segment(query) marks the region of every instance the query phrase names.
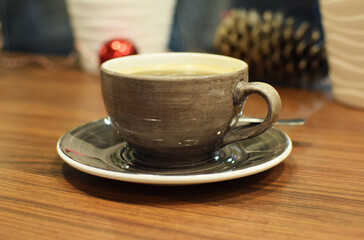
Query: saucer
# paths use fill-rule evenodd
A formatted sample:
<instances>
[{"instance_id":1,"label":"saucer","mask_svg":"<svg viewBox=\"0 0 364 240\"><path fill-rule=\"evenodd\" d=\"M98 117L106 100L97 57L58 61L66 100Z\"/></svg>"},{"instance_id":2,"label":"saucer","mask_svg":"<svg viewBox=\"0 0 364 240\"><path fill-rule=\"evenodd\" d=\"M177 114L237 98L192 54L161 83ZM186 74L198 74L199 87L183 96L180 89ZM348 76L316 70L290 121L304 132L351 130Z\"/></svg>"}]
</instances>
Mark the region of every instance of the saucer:
<instances>
[{"instance_id":1,"label":"saucer","mask_svg":"<svg viewBox=\"0 0 364 240\"><path fill-rule=\"evenodd\" d=\"M255 137L243 141L239 141L225 146L214 153L214 157L210 159L194 165L178 168L166 169L149 166L142 164L134 155L133 149L122 139L115 132L108 118L93 121L78 127L68 132L60 138L57 144L57 152L64 161L73 167L84 172L101 177L117 180L137 183L167 185L182 185L208 183L222 181L244 177L267 170L275 166L284 160L289 154L292 148L292 144L290 139L286 133L274 127Z\"/></svg>"}]
</instances>

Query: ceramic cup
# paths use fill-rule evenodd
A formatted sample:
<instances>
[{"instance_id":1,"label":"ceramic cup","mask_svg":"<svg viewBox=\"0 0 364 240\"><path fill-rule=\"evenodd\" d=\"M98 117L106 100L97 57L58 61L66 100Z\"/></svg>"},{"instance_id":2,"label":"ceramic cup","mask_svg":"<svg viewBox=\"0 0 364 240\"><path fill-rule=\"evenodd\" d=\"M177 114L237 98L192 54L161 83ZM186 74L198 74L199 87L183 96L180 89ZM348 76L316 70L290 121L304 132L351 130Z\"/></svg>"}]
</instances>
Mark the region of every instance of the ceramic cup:
<instances>
[{"instance_id":1,"label":"ceramic cup","mask_svg":"<svg viewBox=\"0 0 364 240\"><path fill-rule=\"evenodd\" d=\"M168 44L172 27L176 0L111 0L66 0L67 8L75 42L75 46L80 54L80 62L83 69L90 73L99 73L99 51L106 42L118 38L124 38L132 41L139 53L150 53L163 52L168 50Z\"/></svg>"},{"instance_id":2,"label":"ceramic cup","mask_svg":"<svg viewBox=\"0 0 364 240\"><path fill-rule=\"evenodd\" d=\"M135 156L149 164L155 164L165 167L171 167L192 164L210 159L215 151L227 144L258 135L265 131L277 120L281 107L281 100L276 90L268 84L256 82L248 83L248 65L243 61L233 58L219 55L199 53L160 53L129 56L110 60L102 64L101 68L102 88L103 99L107 113L113 126L120 135L133 149ZM260 124L247 128L234 126L241 115L244 103L250 94L260 94L268 104L268 112L264 121ZM193 69L209 69L217 72L210 75L188 76L168 76L136 75L131 72L137 69L162 70L171 68L186 71Z\"/></svg>"},{"instance_id":3,"label":"ceramic cup","mask_svg":"<svg viewBox=\"0 0 364 240\"><path fill-rule=\"evenodd\" d=\"M320 0L320 7L322 20L322 24L325 34L325 43L328 54L329 70L329 74L332 85L332 91L334 99L347 106L364 109L364 56L364 1L356 0Z\"/></svg>"}]
</instances>

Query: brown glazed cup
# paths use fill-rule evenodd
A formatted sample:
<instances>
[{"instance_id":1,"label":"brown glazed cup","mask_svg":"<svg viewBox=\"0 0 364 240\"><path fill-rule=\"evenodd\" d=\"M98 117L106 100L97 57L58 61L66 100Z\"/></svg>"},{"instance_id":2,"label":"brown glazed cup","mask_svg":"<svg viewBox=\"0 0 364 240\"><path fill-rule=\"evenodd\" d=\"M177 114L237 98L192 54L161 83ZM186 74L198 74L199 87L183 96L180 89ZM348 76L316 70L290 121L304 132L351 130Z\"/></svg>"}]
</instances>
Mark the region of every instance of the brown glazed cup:
<instances>
[{"instance_id":1,"label":"brown glazed cup","mask_svg":"<svg viewBox=\"0 0 364 240\"><path fill-rule=\"evenodd\" d=\"M135 150L135 155L146 163L163 167L170 167L183 166L206 160L212 157L215 151L227 144L259 135L270 127L277 120L281 107L281 100L276 90L268 84L256 82L248 83L248 67L246 63L234 58L219 55L199 53L160 53L129 56L110 60L102 64L101 69L103 100L109 117L114 128L120 135ZM250 127L234 127L241 114L244 103L250 94L260 94L268 104L268 112L265 119L261 124ZM220 73L198 76L152 76L134 75L130 73L130 69L156 68L163 69L165 66L174 66L180 68L207 67L213 69L219 69Z\"/></svg>"}]
</instances>

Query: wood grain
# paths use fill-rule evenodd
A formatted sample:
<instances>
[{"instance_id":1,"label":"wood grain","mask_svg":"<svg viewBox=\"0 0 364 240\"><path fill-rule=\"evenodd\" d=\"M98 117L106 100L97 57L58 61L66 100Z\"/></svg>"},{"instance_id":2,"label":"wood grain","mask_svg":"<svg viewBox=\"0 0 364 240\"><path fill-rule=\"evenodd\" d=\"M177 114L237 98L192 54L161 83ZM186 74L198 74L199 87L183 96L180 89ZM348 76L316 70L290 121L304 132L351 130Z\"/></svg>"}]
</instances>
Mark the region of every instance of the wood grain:
<instances>
[{"instance_id":1,"label":"wood grain","mask_svg":"<svg viewBox=\"0 0 364 240\"><path fill-rule=\"evenodd\" d=\"M293 142L293 151L285 162L270 170L253 176L225 182L192 186L168 187L134 184L109 180L85 174L65 164L58 156L55 149L58 138L70 129L93 119L104 117L105 113L101 98L99 77L86 74L76 69L59 72L46 71L34 65L18 69L0 69L0 239L364 239L364 112L341 105L332 100L330 96L323 93L291 89L277 89L282 97L282 118L297 117L308 118L305 126L279 127L289 134ZM247 103L246 115L261 116L266 108L263 100L258 97L251 97Z\"/></svg>"}]
</instances>

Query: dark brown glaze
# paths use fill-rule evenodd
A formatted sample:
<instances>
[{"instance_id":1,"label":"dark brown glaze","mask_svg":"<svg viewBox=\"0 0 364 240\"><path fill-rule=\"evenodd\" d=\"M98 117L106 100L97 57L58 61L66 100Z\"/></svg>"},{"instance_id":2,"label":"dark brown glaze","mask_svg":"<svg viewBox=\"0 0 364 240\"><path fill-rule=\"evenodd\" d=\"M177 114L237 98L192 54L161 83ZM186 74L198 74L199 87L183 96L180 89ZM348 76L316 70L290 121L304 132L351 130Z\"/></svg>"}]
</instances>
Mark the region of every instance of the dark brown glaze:
<instances>
[{"instance_id":1,"label":"dark brown glaze","mask_svg":"<svg viewBox=\"0 0 364 240\"><path fill-rule=\"evenodd\" d=\"M123 138L127 140L142 156L161 159L172 158L185 161L205 158L215 149L216 145L228 130L231 120L240 110L238 106L233 103L234 88L237 82L244 79L246 71L240 71L239 73L210 77L199 77L186 79L156 80L140 80L112 75L102 72L102 89L105 106L113 125Z\"/></svg>"}]
</instances>

